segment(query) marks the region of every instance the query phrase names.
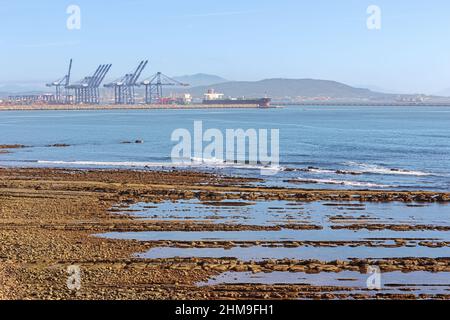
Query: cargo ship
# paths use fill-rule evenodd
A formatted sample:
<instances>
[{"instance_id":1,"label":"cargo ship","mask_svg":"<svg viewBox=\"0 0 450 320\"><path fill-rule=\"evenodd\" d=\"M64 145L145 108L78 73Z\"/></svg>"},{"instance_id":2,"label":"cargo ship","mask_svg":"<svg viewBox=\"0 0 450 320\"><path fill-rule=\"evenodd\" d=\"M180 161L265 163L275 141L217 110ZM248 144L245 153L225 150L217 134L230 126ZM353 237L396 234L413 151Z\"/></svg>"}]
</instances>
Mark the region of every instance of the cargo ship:
<instances>
[{"instance_id":1,"label":"cargo ship","mask_svg":"<svg viewBox=\"0 0 450 320\"><path fill-rule=\"evenodd\" d=\"M205 95L204 93L204 98L202 103L205 105L256 105L260 107L270 107L271 99L272 98L243 99L245 98L227 98L229 99L224 98L224 94L214 92L211 88Z\"/></svg>"}]
</instances>

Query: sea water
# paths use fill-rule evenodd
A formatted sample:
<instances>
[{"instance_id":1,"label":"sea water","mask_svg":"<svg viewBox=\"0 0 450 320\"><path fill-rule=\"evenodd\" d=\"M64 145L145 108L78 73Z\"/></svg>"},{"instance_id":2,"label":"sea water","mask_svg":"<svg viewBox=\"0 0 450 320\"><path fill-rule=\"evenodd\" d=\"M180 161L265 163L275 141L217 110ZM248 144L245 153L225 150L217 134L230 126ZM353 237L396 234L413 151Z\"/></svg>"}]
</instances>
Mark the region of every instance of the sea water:
<instances>
[{"instance_id":1,"label":"sea water","mask_svg":"<svg viewBox=\"0 0 450 320\"><path fill-rule=\"evenodd\" d=\"M194 163L186 169L204 170L222 173L264 178L267 185L297 186L305 188L435 190L449 191L450 184L450 107L370 107L294 106L284 108L264 109L153 110L46 111L6 111L0 113L0 144L23 144L29 148L10 150L10 153L0 154L0 166L102 168L129 168L150 170L173 167L170 155L175 142L171 141L171 133L178 128L192 129L194 121L203 121L203 129L214 128L224 131L228 129L280 129L280 168L274 176L261 176L256 166L224 166L217 162ZM55 144L68 144L65 148L49 147ZM134 143L137 139L145 143Z\"/></svg>"}]
</instances>

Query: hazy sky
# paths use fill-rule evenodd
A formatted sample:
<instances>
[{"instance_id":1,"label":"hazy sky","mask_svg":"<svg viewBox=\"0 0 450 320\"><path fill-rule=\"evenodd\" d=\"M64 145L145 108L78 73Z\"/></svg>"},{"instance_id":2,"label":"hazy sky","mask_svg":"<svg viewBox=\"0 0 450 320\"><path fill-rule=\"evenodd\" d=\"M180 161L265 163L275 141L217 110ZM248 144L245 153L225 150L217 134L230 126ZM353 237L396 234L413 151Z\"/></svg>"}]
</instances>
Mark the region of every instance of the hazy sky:
<instances>
[{"instance_id":1,"label":"hazy sky","mask_svg":"<svg viewBox=\"0 0 450 320\"><path fill-rule=\"evenodd\" d=\"M170 75L181 75L201 72L216 74L228 79L251 80L278 77L331 79L354 85L372 85L396 91L433 93L450 87L450 2L446 0L308 0L223 0L219 1L205 0L72 0L0 0L0 82L55 80L64 74L69 58L74 58L74 81L93 72L99 63L113 63L109 78L116 78L134 68L140 59L149 58L151 67L145 71L147 75L160 71ZM81 8L81 30L70 30L66 28L67 8L72 3ZM381 12L381 30L369 30L366 25L368 5L379 5Z\"/></svg>"}]
</instances>

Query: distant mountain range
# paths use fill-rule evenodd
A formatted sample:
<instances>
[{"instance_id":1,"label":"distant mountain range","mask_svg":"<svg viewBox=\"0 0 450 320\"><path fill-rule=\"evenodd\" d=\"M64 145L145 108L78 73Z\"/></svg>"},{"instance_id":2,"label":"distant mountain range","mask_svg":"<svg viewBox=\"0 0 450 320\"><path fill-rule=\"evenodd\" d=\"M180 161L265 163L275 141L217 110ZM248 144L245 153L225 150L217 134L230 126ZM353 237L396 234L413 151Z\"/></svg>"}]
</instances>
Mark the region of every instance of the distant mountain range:
<instances>
[{"instance_id":1,"label":"distant mountain range","mask_svg":"<svg viewBox=\"0 0 450 320\"><path fill-rule=\"evenodd\" d=\"M221 77L214 75L199 73L198 74L173 77L173 79L174 79L183 83L191 84L189 85L192 87L203 86L207 86L220 83L228 82L230 80L227 80Z\"/></svg>"},{"instance_id":2,"label":"distant mountain range","mask_svg":"<svg viewBox=\"0 0 450 320\"><path fill-rule=\"evenodd\" d=\"M217 92L222 93L227 97L241 97L254 98L267 96L276 99L290 100L300 97L304 98L327 97L333 99L363 99L392 100L400 95L396 94L383 92L374 87L367 88L361 88L355 87L334 81L309 79L286 79L280 78L257 81L230 81L218 76L209 74L200 73L192 75L175 76L174 79L181 82L190 84L190 87L169 87L165 89L165 94L185 92L191 93L196 98L201 98L208 89L213 89ZM45 82L35 82L0 84L0 97L15 94L26 94L51 93L54 89L45 87ZM446 92L442 92L442 96L450 96L450 90ZM142 94L142 87L136 91Z\"/></svg>"},{"instance_id":3,"label":"distant mountain range","mask_svg":"<svg viewBox=\"0 0 450 320\"><path fill-rule=\"evenodd\" d=\"M365 88L368 89L372 91L385 93L392 94L401 94L401 93L394 90L389 89L380 87L375 85L357 85L353 87L361 88Z\"/></svg>"},{"instance_id":4,"label":"distant mountain range","mask_svg":"<svg viewBox=\"0 0 450 320\"><path fill-rule=\"evenodd\" d=\"M45 92L50 88L46 88L45 83L30 82L28 83L14 83L0 84L0 97L2 97L15 94L39 94L43 92Z\"/></svg>"},{"instance_id":5,"label":"distant mountain range","mask_svg":"<svg viewBox=\"0 0 450 320\"><path fill-rule=\"evenodd\" d=\"M213 88L217 92L225 94L225 96L240 97L247 97L251 98L267 96L275 98L314 97L326 97L342 99L373 99L388 98L392 95L373 91L368 89L352 87L335 81L307 79L267 79L259 81L239 81L225 82L212 85L199 86L183 89L190 93L195 97L200 97L209 89Z\"/></svg>"}]
</instances>

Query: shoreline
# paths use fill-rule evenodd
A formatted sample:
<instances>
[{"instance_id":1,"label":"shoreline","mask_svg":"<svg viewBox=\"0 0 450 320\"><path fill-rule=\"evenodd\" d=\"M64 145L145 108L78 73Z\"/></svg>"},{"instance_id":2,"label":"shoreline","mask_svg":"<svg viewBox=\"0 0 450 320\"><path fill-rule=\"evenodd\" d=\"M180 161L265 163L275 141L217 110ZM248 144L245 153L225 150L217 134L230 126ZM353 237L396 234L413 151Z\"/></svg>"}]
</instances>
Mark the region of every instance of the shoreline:
<instances>
[{"instance_id":1,"label":"shoreline","mask_svg":"<svg viewBox=\"0 0 450 320\"><path fill-rule=\"evenodd\" d=\"M198 110L231 109L276 109L290 107L365 107L369 108L388 107L394 108L399 107L450 107L450 103L380 103L339 103L317 103L313 102L309 103L300 102L298 103L278 103L268 107L262 107L258 105L239 104L233 105L224 104L208 105L199 104L181 105L117 105L113 104L93 105L0 105L0 112L15 111L89 111L112 110Z\"/></svg>"},{"instance_id":2,"label":"shoreline","mask_svg":"<svg viewBox=\"0 0 450 320\"><path fill-rule=\"evenodd\" d=\"M348 107L450 107L450 101L448 102L425 102L421 103L407 102L308 102L286 103L279 103L280 106L325 106Z\"/></svg>"},{"instance_id":3,"label":"shoreline","mask_svg":"<svg viewBox=\"0 0 450 320\"><path fill-rule=\"evenodd\" d=\"M231 172L225 173L218 173L217 168L211 167L206 167L202 170L200 166L194 165L173 163L155 162L136 163L130 162L119 162L119 164L112 162L78 161L71 162L61 161L29 160L3 160L0 164L0 170L15 170L28 169L37 170L41 169L50 170L99 171L121 171L150 172L170 172L175 171L197 173L215 174L233 176ZM282 184L269 185L261 184L263 188L294 190L315 191L344 192L348 191L402 193L431 194L445 194L447 190L442 188L404 187L377 185L374 183L368 183L373 186L362 186L347 184L342 180L335 183L324 183L324 186L333 185L339 186L338 188L326 187L315 187L319 182L309 179L284 179ZM0 145L0 155L12 153L14 148L32 148L31 146L19 145ZM265 182L264 178L258 175L247 176L247 180L255 182ZM51 148L64 148L69 147L72 145L58 144L45 146ZM284 171L293 171L291 168ZM303 187L296 186L303 184ZM26 163L35 165L26 165ZM308 184L309 188L305 187ZM15 164L8 164L10 162Z\"/></svg>"},{"instance_id":4,"label":"shoreline","mask_svg":"<svg viewBox=\"0 0 450 320\"><path fill-rule=\"evenodd\" d=\"M0 165L0 172L11 171L24 171L74 173L90 173L121 174L125 173L148 174L171 174L182 173L196 175L201 175L217 176L225 179L243 181L248 182L237 190L230 187L222 186L225 191L244 191L246 192L259 191L278 193L287 193L280 199L285 200L289 199L290 195L302 193L304 198L301 200L306 200L309 195L319 197L309 201L317 201L328 200L333 197L340 200L349 201L384 201L393 201L408 202L412 201L427 202L450 202L450 192L439 190L407 189L397 189L381 188L377 189L363 188L342 188L338 189L328 188L301 188L295 187L295 183L291 187L278 185L279 186L251 185L248 183L263 182L263 178L234 176L227 174L219 174L216 172L206 170L204 171L189 167L179 167L168 164L149 168L141 167L96 167L44 166L10 166ZM196 190L209 190L210 188L206 186L197 186Z\"/></svg>"},{"instance_id":5,"label":"shoreline","mask_svg":"<svg viewBox=\"0 0 450 320\"><path fill-rule=\"evenodd\" d=\"M133 216L127 208L136 203L145 202L152 206L168 201L175 203L194 199L208 205L217 206L224 201L243 201L247 203L259 201L284 200L300 205L306 202L326 201L340 204L354 202L375 202L386 203L395 201L429 203L438 201L450 205L450 193L418 192L331 190L311 190L257 187L249 185L252 180L247 178L220 176L201 172L175 171L93 170L59 169L0 169L0 240L2 247L0 262L0 297L7 299L243 299L309 299L313 298L332 299L371 299L371 293L355 293L336 289L330 293L328 286L314 286L290 284L279 285L259 284L242 284L238 292L235 285L203 286L196 285L224 272L270 272L281 271L315 273L365 270L370 265L378 265L383 272L410 271L450 272L450 258L397 258L332 261L296 259L275 259L259 261L238 261L232 258L171 258L155 259L139 258L135 255L156 247L191 248L204 248L264 245L273 246L271 241L144 241L108 239L96 235L114 232L209 231L274 231L289 227L296 232L321 231L322 225L306 224L264 226L218 223L203 223L193 220L182 221L146 220ZM286 248L303 246L348 248L356 246L376 247L385 245L372 240L358 241L286 241L279 243ZM73 265L79 266L83 272L82 285L80 291L70 291L66 286L67 268ZM447 232L442 227L430 225L406 225L399 232L415 230L436 230L433 232ZM404 298L413 299L418 297L407 293L383 293L379 298L388 299ZM420 241L421 248L447 247L450 243ZM410 240L396 239L394 247L402 248L411 244ZM345 228L350 232L371 226L350 224ZM393 224L375 224L374 228L390 230ZM427 296L439 299L450 299L450 294Z\"/></svg>"},{"instance_id":6,"label":"shoreline","mask_svg":"<svg viewBox=\"0 0 450 320\"><path fill-rule=\"evenodd\" d=\"M204 105L200 104L182 105L121 105L108 104L104 105L0 105L0 111L73 111L82 111L111 110L181 110L204 109L270 109L275 107L261 107L257 105L238 104L234 105Z\"/></svg>"}]
</instances>

